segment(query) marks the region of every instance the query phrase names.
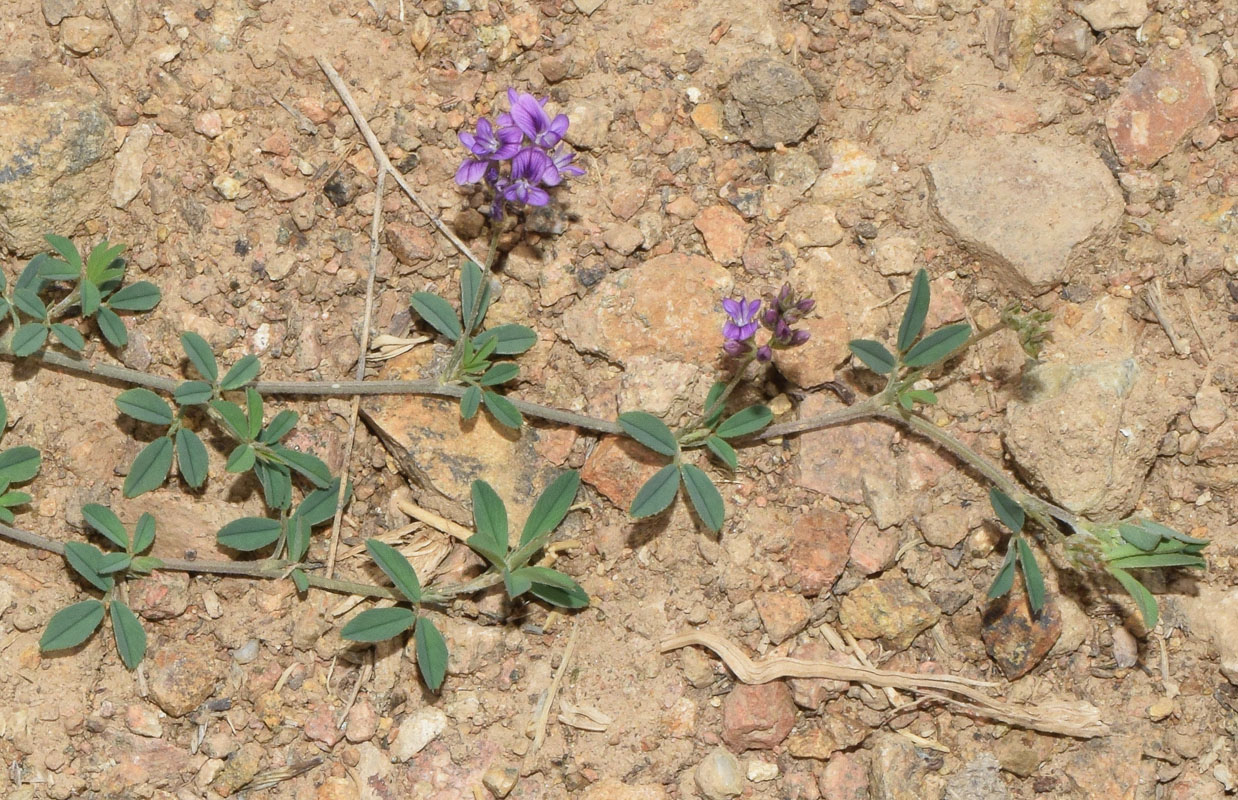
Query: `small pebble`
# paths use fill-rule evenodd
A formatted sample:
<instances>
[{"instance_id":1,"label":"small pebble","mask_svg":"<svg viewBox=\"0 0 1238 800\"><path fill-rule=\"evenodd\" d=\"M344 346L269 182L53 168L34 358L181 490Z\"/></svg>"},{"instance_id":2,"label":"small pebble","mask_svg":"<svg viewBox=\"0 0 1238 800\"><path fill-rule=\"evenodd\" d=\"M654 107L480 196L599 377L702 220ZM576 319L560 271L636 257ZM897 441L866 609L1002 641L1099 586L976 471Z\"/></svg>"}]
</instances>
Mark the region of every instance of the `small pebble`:
<instances>
[{"instance_id":1,"label":"small pebble","mask_svg":"<svg viewBox=\"0 0 1238 800\"><path fill-rule=\"evenodd\" d=\"M738 796L743 790L743 777L738 759L723 747L717 747L706 756L697 767L695 774L696 785L707 800L721 800Z\"/></svg>"},{"instance_id":2,"label":"small pebble","mask_svg":"<svg viewBox=\"0 0 1238 800\"><path fill-rule=\"evenodd\" d=\"M233 657L236 662L240 664L247 664L253 662L257 657L259 652L260 642L255 638L251 638L245 644L233 651Z\"/></svg>"}]
</instances>

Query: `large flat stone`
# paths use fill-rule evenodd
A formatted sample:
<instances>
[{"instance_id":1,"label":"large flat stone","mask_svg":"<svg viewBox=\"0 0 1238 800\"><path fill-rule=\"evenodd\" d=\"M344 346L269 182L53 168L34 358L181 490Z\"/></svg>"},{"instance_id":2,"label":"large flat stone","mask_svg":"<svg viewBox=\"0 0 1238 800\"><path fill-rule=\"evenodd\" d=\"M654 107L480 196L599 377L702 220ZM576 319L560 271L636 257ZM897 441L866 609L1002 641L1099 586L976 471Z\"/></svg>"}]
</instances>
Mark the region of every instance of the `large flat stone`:
<instances>
[{"instance_id":1,"label":"large flat stone","mask_svg":"<svg viewBox=\"0 0 1238 800\"><path fill-rule=\"evenodd\" d=\"M714 363L721 354L723 315L720 301L730 294L733 286L730 274L715 262L701 256L676 254L654 257L637 267L613 273L598 284L589 295L564 314L564 334L578 350L601 354L621 364L640 356L657 356L663 360L705 364Z\"/></svg>"},{"instance_id":2,"label":"large flat stone","mask_svg":"<svg viewBox=\"0 0 1238 800\"><path fill-rule=\"evenodd\" d=\"M1010 291L1040 293L1067 279L1073 269L1090 260L1092 250L1110 239L1123 213L1123 199L1115 180L1098 156L1084 148L1042 144L1017 135L965 142L956 156L943 158L927 166L931 205L947 231L958 243L987 262Z\"/></svg>"},{"instance_id":3,"label":"large flat stone","mask_svg":"<svg viewBox=\"0 0 1238 800\"><path fill-rule=\"evenodd\" d=\"M100 213L109 194L110 174L108 159L115 150L113 127L97 94L84 90L85 85L71 71L53 62L9 61L0 61L0 177L0 247L26 256L45 250L44 233L70 236L79 225Z\"/></svg>"}]
</instances>

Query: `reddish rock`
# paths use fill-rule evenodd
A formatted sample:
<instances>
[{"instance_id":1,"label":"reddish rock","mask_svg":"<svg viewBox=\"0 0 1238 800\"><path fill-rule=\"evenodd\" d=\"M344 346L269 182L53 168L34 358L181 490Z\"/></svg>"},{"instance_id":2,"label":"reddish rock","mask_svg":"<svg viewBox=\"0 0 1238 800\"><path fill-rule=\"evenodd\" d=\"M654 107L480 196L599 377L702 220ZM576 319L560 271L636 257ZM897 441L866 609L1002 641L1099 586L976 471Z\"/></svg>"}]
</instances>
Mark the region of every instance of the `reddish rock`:
<instances>
[{"instance_id":1,"label":"reddish rock","mask_svg":"<svg viewBox=\"0 0 1238 800\"><path fill-rule=\"evenodd\" d=\"M1214 111L1215 101L1210 68L1189 48L1184 47L1178 50L1158 49L1132 78L1106 115L1106 127L1116 153L1124 164L1147 168L1174 150L1178 143L1198 124L1208 118Z\"/></svg>"},{"instance_id":2,"label":"reddish rock","mask_svg":"<svg viewBox=\"0 0 1238 800\"><path fill-rule=\"evenodd\" d=\"M600 493L620 508L627 509L642 485L666 464L666 459L652 452L630 439L618 436L607 436L601 440L589 455L581 471L581 479L595 488Z\"/></svg>"},{"instance_id":3,"label":"reddish rock","mask_svg":"<svg viewBox=\"0 0 1238 800\"><path fill-rule=\"evenodd\" d=\"M377 732L379 717L371 703L367 699L363 698L357 701L347 715L345 729L345 735L349 742L354 744L370 740Z\"/></svg>"},{"instance_id":4,"label":"reddish rock","mask_svg":"<svg viewBox=\"0 0 1238 800\"><path fill-rule=\"evenodd\" d=\"M796 714L790 690L781 680L759 685L738 685L727 697L723 704L723 721L722 740L735 752L752 749L772 749L786 738L795 722Z\"/></svg>"},{"instance_id":5,"label":"reddish rock","mask_svg":"<svg viewBox=\"0 0 1238 800\"><path fill-rule=\"evenodd\" d=\"M900 532L898 528L893 527L882 530L873 525L866 525L861 528L851 546L850 553L850 562L865 575L873 575L883 571L893 564L897 551Z\"/></svg>"},{"instance_id":6,"label":"reddish rock","mask_svg":"<svg viewBox=\"0 0 1238 800\"><path fill-rule=\"evenodd\" d=\"M317 743L326 750L330 750L344 735L337 723L336 716L339 710L334 708L328 703L318 703L310 707L310 713L304 723L303 730L306 738Z\"/></svg>"},{"instance_id":7,"label":"reddish rock","mask_svg":"<svg viewBox=\"0 0 1238 800\"><path fill-rule=\"evenodd\" d=\"M726 206L717 205L705 209L699 213L694 221L694 225L704 238L706 245L714 259L724 264L740 263L747 237L746 224L740 215Z\"/></svg>"},{"instance_id":8,"label":"reddish rock","mask_svg":"<svg viewBox=\"0 0 1238 800\"><path fill-rule=\"evenodd\" d=\"M159 572L135 581L129 580L131 608L145 619L153 621L171 619L184 614L187 609L189 601L189 575L182 573Z\"/></svg>"},{"instance_id":9,"label":"reddish rock","mask_svg":"<svg viewBox=\"0 0 1238 800\"><path fill-rule=\"evenodd\" d=\"M787 584L805 596L814 597L831 588L841 575L847 564L850 545L848 533L848 519L844 514L817 509L799 518L787 533L789 544L784 562L789 571Z\"/></svg>"},{"instance_id":10,"label":"reddish rock","mask_svg":"<svg viewBox=\"0 0 1238 800\"><path fill-rule=\"evenodd\" d=\"M818 386L834 379L835 369L849 358L850 354L847 344L852 337L850 327L846 317L840 312L821 309L815 312L796 327L809 332L810 339L802 345L791 349L774 351L774 362L780 373L789 380L802 387Z\"/></svg>"},{"instance_id":11,"label":"reddish rock","mask_svg":"<svg viewBox=\"0 0 1238 800\"><path fill-rule=\"evenodd\" d=\"M704 364L715 363L721 351L722 298L730 295L733 284L729 272L709 259L696 255L668 254L650 259L639 266L610 274L583 300L573 305L563 318L564 334L578 350L601 353L622 364L637 356L656 356L662 360Z\"/></svg>"},{"instance_id":12,"label":"reddish rock","mask_svg":"<svg viewBox=\"0 0 1238 800\"><path fill-rule=\"evenodd\" d=\"M797 705L808 710L817 710L827 700L845 691L851 685L847 682L821 678L793 678L788 681L794 701ZM822 641L809 641L795 647L790 654L791 658L809 661L826 661L847 666L858 666L858 662L853 655L838 652Z\"/></svg>"},{"instance_id":13,"label":"reddish rock","mask_svg":"<svg viewBox=\"0 0 1238 800\"><path fill-rule=\"evenodd\" d=\"M800 437L801 451L799 485L848 503L859 504L864 502L863 477L874 473L892 483L896 480L895 458L891 446L893 432L889 425L879 422L860 422L843 425L838 425L807 433ZM800 417L804 418L841 409L841 405L824 399L817 393L805 399L800 409Z\"/></svg>"},{"instance_id":14,"label":"reddish rock","mask_svg":"<svg viewBox=\"0 0 1238 800\"><path fill-rule=\"evenodd\" d=\"M401 264L409 266L431 259L436 255L437 251L433 237L427 231L407 223L393 222L386 225L384 233L385 242L392 253Z\"/></svg>"},{"instance_id":15,"label":"reddish rock","mask_svg":"<svg viewBox=\"0 0 1238 800\"><path fill-rule=\"evenodd\" d=\"M819 789L823 797L833 800L870 800L869 788L868 765L863 753L840 753L832 756L818 776Z\"/></svg>"},{"instance_id":16,"label":"reddish rock","mask_svg":"<svg viewBox=\"0 0 1238 800\"><path fill-rule=\"evenodd\" d=\"M787 592L760 592L753 598L763 625L772 642L778 644L790 638L804 629L810 619L810 610L807 602L798 594Z\"/></svg>"},{"instance_id":17,"label":"reddish rock","mask_svg":"<svg viewBox=\"0 0 1238 800\"><path fill-rule=\"evenodd\" d=\"M170 717L181 717L199 707L213 692L220 673L221 661L211 647L205 646L199 642L182 641L165 644L157 648L147 664L148 683L153 699Z\"/></svg>"},{"instance_id":18,"label":"reddish rock","mask_svg":"<svg viewBox=\"0 0 1238 800\"><path fill-rule=\"evenodd\" d=\"M1229 91L1225 100L1220 108L1220 114L1223 119L1238 119L1238 87Z\"/></svg>"},{"instance_id":19,"label":"reddish rock","mask_svg":"<svg viewBox=\"0 0 1238 800\"><path fill-rule=\"evenodd\" d=\"M987 651L1009 680L1013 680L1025 674L1037 665L1048 653L1061 634L1062 628L1061 616L1053 599L1047 597L1046 604L1034 618L1031 613L1020 575L1011 591L991 603L985 613L981 635Z\"/></svg>"}]
</instances>

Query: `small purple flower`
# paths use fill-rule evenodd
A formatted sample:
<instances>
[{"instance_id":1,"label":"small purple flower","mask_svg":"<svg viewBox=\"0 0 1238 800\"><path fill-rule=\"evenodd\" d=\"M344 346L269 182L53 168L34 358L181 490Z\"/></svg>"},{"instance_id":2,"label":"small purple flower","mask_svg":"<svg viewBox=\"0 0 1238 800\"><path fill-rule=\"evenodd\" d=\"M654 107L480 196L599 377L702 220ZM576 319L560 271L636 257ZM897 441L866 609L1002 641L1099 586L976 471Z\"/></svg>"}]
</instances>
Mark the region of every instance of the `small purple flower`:
<instances>
[{"instance_id":1,"label":"small purple flower","mask_svg":"<svg viewBox=\"0 0 1238 800\"><path fill-rule=\"evenodd\" d=\"M509 178L496 182L496 188L506 201L534 206L543 206L549 203L549 195L541 186L549 175L557 182L558 172L549 156L541 150L533 147L528 147L517 153L511 161L511 172Z\"/></svg>"},{"instance_id":2,"label":"small purple flower","mask_svg":"<svg viewBox=\"0 0 1238 800\"><path fill-rule=\"evenodd\" d=\"M553 180L548 179L544 181L546 185L553 186L557 185L567 176L577 177L585 174L584 169L572 163L576 154L566 150L557 145L553 150L547 152L556 170Z\"/></svg>"},{"instance_id":3,"label":"small purple flower","mask_svg":"<svg viewBox=\"0 0 1238 800\"><path fill-rule=\"evenodd\" d=\"M723 334L726 339L737 341L745 341L751 338L756 332L759 324L755 321L762 300L756 299L749 301L742 297L738 300L729 298L723 299L722 304L728 318L723 327Z\"/></svg>"},{"instance_id":4,"label":"small purple flower","mask_svg":"<svg viewBox=\"0 0 1238 800\"><path fill-rule=\"evenodd\" d=\"M456 173L455 180L460 186L475 183L486 177L488 169L496 162L508 159L515 155L520 148L521 133L514 128L502 127L495 129L488 119L483 117L478 120L475 134L463 131L458 134L459 141L473 154L464 160Z\"/></svg>"},{"instance_id":5,"label":"small purple flower","mask_svg":"<svg viewBox=\"0 0 1238 800\"><path fill-rule=\"evenodd\" d=\"M539 101L531 95L518 92L514 89L508 89L508 96L511 107L510 118L513 125L537 147L548 150L556 146L563 137L569 126L569 121L567 115L559 114L552 119L544 108L545 100Z\"/></svg>"}]
</instances>

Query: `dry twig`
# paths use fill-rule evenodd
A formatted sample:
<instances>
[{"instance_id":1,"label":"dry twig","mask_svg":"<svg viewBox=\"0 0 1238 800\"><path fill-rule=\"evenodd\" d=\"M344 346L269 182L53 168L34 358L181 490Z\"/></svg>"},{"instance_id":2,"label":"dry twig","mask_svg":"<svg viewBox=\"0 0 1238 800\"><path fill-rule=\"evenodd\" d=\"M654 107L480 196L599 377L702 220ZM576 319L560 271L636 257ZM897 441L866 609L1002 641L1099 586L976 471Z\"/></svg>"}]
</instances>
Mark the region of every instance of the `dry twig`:
<instances>
[{"instance_id":1,"label":"dry twig","mask_svg":"<svg viewBox=\"0 0 1238 800\"><path fill-rule=\"evenodd\" d=\"M1079 738L1089 738L1106 735L1111 731L1100 718L1098 708L1084 701L1046 703L1036 706L1021 706L990 697L979 689L994 684L955 676L905 673L868 667L850 667L827 662L775 657L755 662L737 646L718 635L706 632L692 631L664 641L659 650L665 652L693 645L705 647L717 654L740 681L750 684L760 684L783 678L822 678L903 689L919 695L931 696L968 714L991 718L1013 726Z\"/></svg>"}]
</instances>

